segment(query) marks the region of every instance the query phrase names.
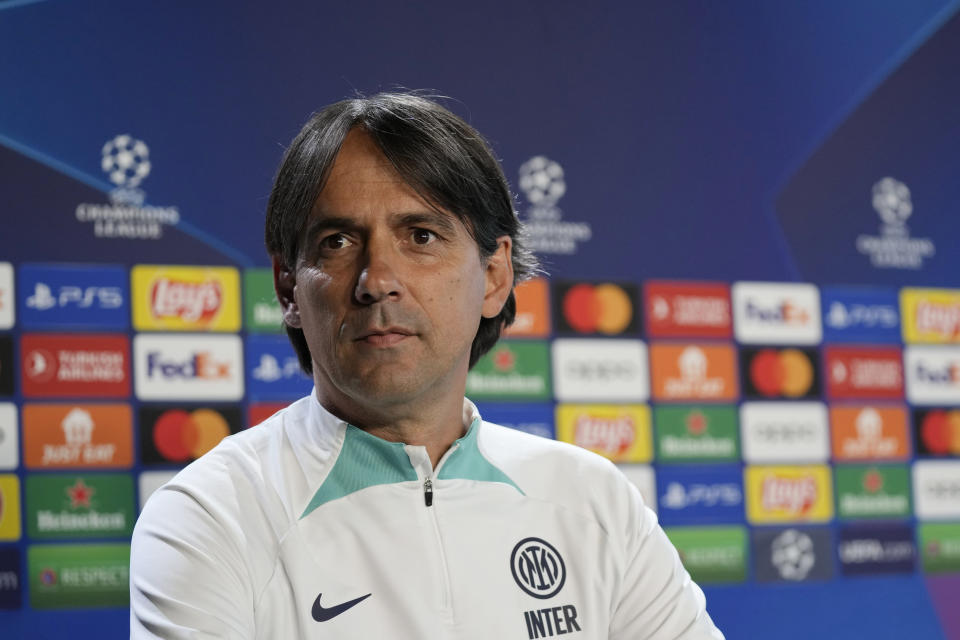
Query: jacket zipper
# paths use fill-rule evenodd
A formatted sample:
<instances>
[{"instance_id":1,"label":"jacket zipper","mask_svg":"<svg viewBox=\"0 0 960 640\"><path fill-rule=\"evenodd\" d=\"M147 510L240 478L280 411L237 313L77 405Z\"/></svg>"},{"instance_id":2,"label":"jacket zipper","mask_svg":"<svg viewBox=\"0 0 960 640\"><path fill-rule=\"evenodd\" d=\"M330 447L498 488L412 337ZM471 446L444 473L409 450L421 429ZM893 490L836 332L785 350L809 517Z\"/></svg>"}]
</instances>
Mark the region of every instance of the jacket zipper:
<instances>
[{"instance_id":1,"label":"jacket zipper","mask_svg":"<svg viewBox=\"0 0 960 640\"><path fill-rule=\"evenodd\" d=\"M427 478L424 482L424 501L426 507L431 507L433 503L433 484L431 479Z\"/></svg>"}]
</instances>

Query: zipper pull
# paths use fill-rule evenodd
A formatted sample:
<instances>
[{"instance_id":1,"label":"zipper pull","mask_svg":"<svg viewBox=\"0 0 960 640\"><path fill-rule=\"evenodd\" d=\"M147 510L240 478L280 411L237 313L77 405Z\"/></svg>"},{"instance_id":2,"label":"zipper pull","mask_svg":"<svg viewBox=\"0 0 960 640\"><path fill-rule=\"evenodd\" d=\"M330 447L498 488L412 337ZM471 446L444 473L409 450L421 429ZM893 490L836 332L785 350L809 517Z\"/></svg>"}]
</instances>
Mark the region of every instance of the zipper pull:
<instances>
[{"instance_id":1,"label":"zipper pull","mask_svg":"<svg viewBox=\"0 0 960 640\"><path fill-rule=\"evenodd\" d=\"M428 507L432 506L433 500L433 486L431 478L427 478L424 482L424 496L425 506Z\"/></svg>"}]
</instances>

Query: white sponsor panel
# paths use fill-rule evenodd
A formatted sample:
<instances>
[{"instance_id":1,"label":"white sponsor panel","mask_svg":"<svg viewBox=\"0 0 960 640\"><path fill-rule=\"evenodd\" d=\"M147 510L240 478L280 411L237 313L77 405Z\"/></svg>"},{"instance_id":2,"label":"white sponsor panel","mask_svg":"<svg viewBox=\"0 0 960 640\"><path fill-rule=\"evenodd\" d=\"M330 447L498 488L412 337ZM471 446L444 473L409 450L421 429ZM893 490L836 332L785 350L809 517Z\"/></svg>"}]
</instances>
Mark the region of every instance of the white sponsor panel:
<instances>
[{"instance_id":1,"label":"white sponsor panel","mask_svg":"<svg viewBox=\"0 0 960 640\"><path fill-rule=\"evenodd\" d=\"M564 339L557 339L552 344L552 355L554 390L557 400L564 402L645 402L649 396L649 380L647 346L640 340Z\"/></svg>"},{"instance_id":2,"label":"white sponsor panel","mask_svg":"<svg viewBox=\"0 0 960 640\"><path fill-rule=\"evenodd\" d=\"M18 418L16 405L9 403L0 403L0 470L7 470L14 469L19 465Z\"/></svg>"},{"instance_id":3,"label":"white sponsor panel","mask_svg":"<svg viewBox=\"0 0 960 640\"><path fill-rule=\"evenodd\" d=\"M654 470L650 465L642 464L619 464L618 467L631 482L638 488L646 506L656 512L657 510L657 499Z\"/></svg>"},{"instance_id":4,"label":"white sponsor panel","mask_svg":"<svg viewBox=\"0 0 960 640\"><path fill-rule=\"evenodd\" d=\"M810 463L827 461L830 449L827 407L821 402L745 402L740 409L743 459L749 463Z\"/></svg>"},{"instance_id":5,"label":"white sponsor panel","mask_svg":"<svg viewBox=\"0 0 960 640\"><path fill-rule=\"evenodd\" d=\"M134 337L134 363L136 396L142 400L240 400L244 391L241 339L235 335L153 335L141 334Z\"/></svg>"},{"instance_id":6,"label":"white sponsor panel","mask_svg":"<svg viewBox=\"0 0 960 640\"><path fill-rule=\"evenodd\" d=\"M8 329L13 327L15 318L14 307L15 309L15 296L13 274L13 268L11 264L6 262L0 262L0 329Z\"/></svg>"},{"instance_id":7,"label":"white sponsor panel","mask_svg":"<svg viewBox=\"0 0 960 640\"><path fill-rule=\"evenodd\" d=\"M145 471L140 474L138 479L139 499L139 507L141 511L149 498L153 493L177 475L178 471Z\"/></svg>"},{"instance_id":8,"label":"white sponsor panel","mask_svg":"<svg viewBox=\"0 0 960 640\"><path fill-rule=\"evenodd\" d=\"M960 519L960 460L929 460L914 462L913 469L914 510L917 519Z\"/></svg>"},{"instance_id":9,"label":"white sponsor panel","mask_svg":"<svg viewBox=\"0 0 960 640\"><path fill-rule=\"evenodd\" d=\"M904 360L907 398L911 403L923 405L932 404L960 404L960 347L952 346L906 346L904 352Z\"/></svg>"},{"instance_id":10,"label":"white sponsor panel","mask_svg":"<svg viewBox=\"0 0 960 640\"><path fill-rule=\"evenodd\" d=\"M821 342L822 330L819 291L813 284L749 282L736 282L731 290L734 313L735 338L741 343L750 344L774 343L788 345L813 345Z\"/></svg>"}]
</instances>

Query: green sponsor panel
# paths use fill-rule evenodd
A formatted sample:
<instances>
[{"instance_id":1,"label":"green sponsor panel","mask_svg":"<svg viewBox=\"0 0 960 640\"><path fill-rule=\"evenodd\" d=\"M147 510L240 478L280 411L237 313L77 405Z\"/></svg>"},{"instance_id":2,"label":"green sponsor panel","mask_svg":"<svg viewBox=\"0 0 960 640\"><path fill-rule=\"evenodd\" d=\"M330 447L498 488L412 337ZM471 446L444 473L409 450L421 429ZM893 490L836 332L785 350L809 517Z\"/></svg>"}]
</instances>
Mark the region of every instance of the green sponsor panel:
<instances>
[{"instance_id":1,"label":"green sponsor panel","mask_svg":"<svg viewBox=\"0 0 960 640\"><path fill-rule=\"evenodd\" d=\"M726 527L674 527L665 529L666 534L677 549L685 567L695 582L706 584L715 583L734 583L746 581L747 532L744 527L728 526Z\"/></svg>"},{"instance_id":2,"label":"green sponsor panel","mask_svg":"<svg viewBox=\"0 0 960 640\"><path fill-rule=\"evenodd\" d=\"M267 268L245 269L243 276L243 291L245 327L248 331L264 333L283 333L282 311L274 293L272 269Z\"/></svg>"},{"instance_id":3,"label":"green sponsor panel","mask_svg":"<svg viewBox=\"0 0 960 640\"><path fill-rule=\"evenodd\" d=\"M27 528L28 537L35 539L115 538L130 538L135 520L133 480L128 474L111 473L107 474L73 474L67 475L33 474L27 476L25 484Z\"/></svg>"},{"instance_id":4,"label":"green sponsor panel","mask_svg":"<svg viewBox=\"0 0 960 640\"><path fill-rule=\"evenodd\" d=\"M910 474L907 465L836 465L835 470L835 482L838 518L846 519L895 518L906 518L911 515Z\"/></svg>"},{"instance_id":5,"label":"green sponsor panel","mask_svg":"<svg viewBox=\"0 0 960 640\"><path fill-rule=\"evenodd\" d=\"M30 602L34 609L125 607L129 605L129 544L77 544L73 545L34 545L27 548Z\"/></svg>"},{"instance_id":6,"label":"green sponsor panel","mask_svg":"<svg viewBox=\"0 0 960 640\"><path fill-rule=\"evenodd\" d=\"M737 411L736 406L656 406L654 412L656 459L661 462L740 461L739 433Z\"/></svg>"},{"instance_id":7,"label":"green sponsor panel","mask_svg":"<svg viewBox=\"0 0 960 640\"><path fill-rule=\"evenodd\" d=\"M466 392L468 397L481 400L549 400L551 396L549 348L545 341L501 340L486 354L482 357L468 374Z\"/></svg>"},{"instance_id":8,"label":"green sponsor panel","mask_svg":"<svg viewBox=\"0 0 960 640\"><path fill-rule=\"evenodd\" d=\"M960 523L921 523L919 527L919 541L923 568L926 573L940 573L955 572L960 573Z\"/></svg>"}]
</instances>

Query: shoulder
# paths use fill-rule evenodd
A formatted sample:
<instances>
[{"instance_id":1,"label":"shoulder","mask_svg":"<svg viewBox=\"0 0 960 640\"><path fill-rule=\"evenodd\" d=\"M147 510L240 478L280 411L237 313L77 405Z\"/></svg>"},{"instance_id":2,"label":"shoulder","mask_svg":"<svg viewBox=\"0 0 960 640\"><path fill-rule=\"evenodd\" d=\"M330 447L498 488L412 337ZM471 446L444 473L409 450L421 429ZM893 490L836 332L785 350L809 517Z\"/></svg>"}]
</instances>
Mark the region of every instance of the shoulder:
<instances>
[{"instance_id":1,"label":"shoulder","mask_svg":"<svg viewBox=\"0 0 960 640\"><path fill-rule=\"evenodd\" d=\"M482 454L495 466L505 473L530 498L553 502L561 506L601 520L628 518L642 501L636 488L611 461L585 449L569 444L533 435L484 421L478 440L478 446Z\"/></svg>"}]
</instances>

